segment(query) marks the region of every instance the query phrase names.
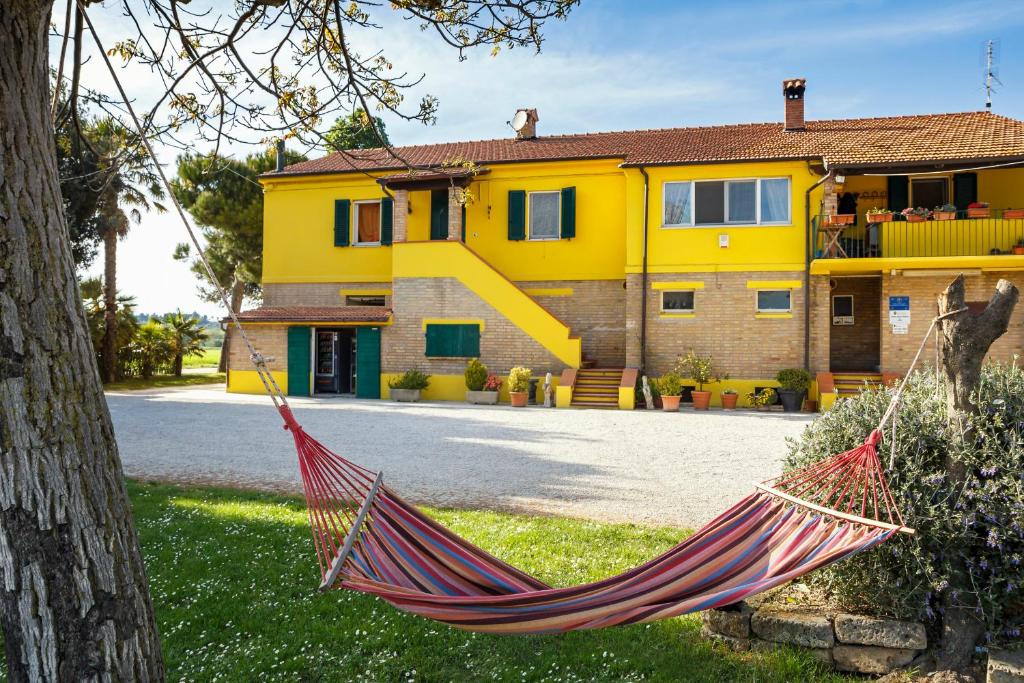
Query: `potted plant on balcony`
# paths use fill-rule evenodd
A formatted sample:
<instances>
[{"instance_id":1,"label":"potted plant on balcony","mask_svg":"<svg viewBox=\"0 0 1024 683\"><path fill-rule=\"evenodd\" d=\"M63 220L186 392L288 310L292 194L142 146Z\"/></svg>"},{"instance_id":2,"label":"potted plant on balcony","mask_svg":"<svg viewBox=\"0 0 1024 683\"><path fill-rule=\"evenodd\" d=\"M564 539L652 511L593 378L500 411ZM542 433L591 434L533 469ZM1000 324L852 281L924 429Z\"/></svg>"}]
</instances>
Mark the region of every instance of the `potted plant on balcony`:
<instances>
[{"instance_id":1,"label":"potted plant on balcony","mask_svg":"<svg viewBox=\"0 0 1024 683\"><path fill-rule=\"evenodd\" d=\"M420 400L422 391L426 389L429 385L430 376L417 370L408 370L400 376L389 381L390 396L392 400L400 402L416 402Z\"/></svg>"},{"instance_id":2,"label":"potted plant on balcony","mask_svg":"<svg viewBox=\"0 0 1024 683\"><path fill-rule=\"evenodd\" d=\"M1002 218L1006 219L1019 219L1024 218L1024 208L1008 208L1003 210Z\"/></svg>"},{"instance_id":3,"label":"potted plant on balcony","mask_svg":"<svg viewBox=\"0 0 1024 683\"><path fill-rule=\"evenodd\" d=\"M909 207L901 212L907 222L923 222L927 220L931 212L923 207Z\"/></svg>"},{"instance_id":4,"label":"potted plant on balcony","mask_svg":"<svg viewBox=\"0 0 1024 683\"><path fill-rule=\"evenodd\" d=\"M657 379L654 383L660 395L662 406L662 410L668 412L678 412L683 388L682 381L679 375L675 371L670 371Z\"/></svg>"},{"instance_id":5,"label":"potted plant on balcony","mask_svg":"<svg viewBox=\"0 0 1024 683\"><path fill-rule=\"evenodd\" d=\"M511 369L509 373L508 380L510 399L512 407L526 407L528 400L528 394L532 372L529 368L519 366Z\"/></svg>"},{"instance_id":6,"label":"potted plant on balcony","mask_svg":"<svg viewBox=\"0 0 1024 683\"><path fill-rule=\"evenodd\" d=\"M723 409L728 410L733 410L736 406L738 398L738 393L732 389L726 389L721 392L720 397Z\"/></svg>"},{"instance_id":7,"label":"potted plant on balcony","mask_svg":"<svg viewBox=\"0 0 1024 683\"><path fill-rule=\"evenodd\" d=\"M467 389L466 396L466 401L472 404L495 405L498 400L498 391L500 387L500 380L494 375L489 374L486 366L477 359L472 359L468 362L464 375ZM498 381L496 386L492 383L492 378Z\"/></svg>"},{"instance_id":8,"label":"potted plant on balcony","mask_svg":"<svg viewBox=\"0 0 1024 683\"><path fill-rule=\"evenodd\" d=\"M957 217L957 209L955 205L947 203L935 208L932 213L932 218L937 221L942 220L955 220Z\"/></svg>"},{"instance_id":9,"label":"potted plant on balcony","mask_svg":"<svg viewBox=\"0 0 1024 683\"><path fill-rule=\"evenodd\" d=\"M986 218L990 217L990 207L988 202L974 202L969 204L967 210L967 218Z\"/></svg>"},{"instance_id":10,"label":"potted plant on balcony","mask_svg":"<svg viewBox=\"0 0 1024 683\"><path fill-rule=\"evenodd\" d=\"M812 378L809 372L801 368L790 368L779 371L776 376L776 380L780 385L778 393L785 412L796 412L800 411Z\"/></svg>"},{"instance_id":11,"label":"potted plant on balcony","mask_svg":"<svg viewBox=\"0 0 1024 683\"><path fill-rule=\"evenodd\" d=\"M838 214L826 216L826 225L834 226L839 225L852 225L855 218L855 214Z\"/></svg>"},{"instance_id":12,"label":"potted plant on balcony","mask_svg":"<svg viewBox=\"0 0 1024 683\"><path fill-rule=\"evenodd\" d=\"M696 390L691 392L694 410L707 410L710 403L711 391L704 391L704 385L717 381L715 370L711 356L700 356L692 350L677 360L674 370L679 375L692 378L697 386Z\"/></svg>"},{"instance_id":13,"label":"potted plant on balcony","mask_svg":"<svg viewBox=\"0 0 1024 683\"><path fill-rule=\"evenodd\" d=\"M1024 255L1024 237L1019 237L1017 243L1012 246L1012 253L1015 255Z\"/></svg>"},{"instance_id":14,"label":"potted plant on balcony","mask_svg":"<svg viewBox=\"0 0 1024 683\"><path fill-rule=\"evenodd\" d=\"M879 208L875 207L866 212L865 216L868 223L878 223L891 222L893 218L893 211L883 208Z\"/></svg>"}]
</instances>

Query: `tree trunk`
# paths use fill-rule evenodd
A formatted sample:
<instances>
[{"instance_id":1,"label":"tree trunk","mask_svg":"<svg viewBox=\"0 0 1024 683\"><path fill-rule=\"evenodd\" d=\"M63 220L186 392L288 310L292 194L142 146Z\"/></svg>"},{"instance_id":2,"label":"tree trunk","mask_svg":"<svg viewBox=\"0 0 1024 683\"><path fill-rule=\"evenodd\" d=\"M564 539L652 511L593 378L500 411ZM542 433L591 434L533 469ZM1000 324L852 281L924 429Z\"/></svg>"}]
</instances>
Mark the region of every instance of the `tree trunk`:
<instances>
[{"instance_id":1,"label":"tree trunk","mask_svg":"<svg viewBox=\"0 0 1024 683\"><path fill-rule=\"evenodd\" d=\"M116 260L117 252L117 236L112 228L106 231L103 236L104 248L104 329L101 358L102 359L101 374L104 384L113 382L117 380L118 352Z\"/></svg>"},{"instance_id":2,"label":"tree trunk","mask_svg":"<svg viewBox=\"0 0 1024 683\"><path fill-rule=\"evenodd\" d=\"M183 373L183 355L180 353L176 353L173 363L173 373L175 377L181 377Z\"/></svg>"},{"instance_id":3,"label":"tree trunk","mask_svg":"<svg viewBox=\"0 0 1024 683\"><path fill-rule=\"evenodd\" d=\"M978 410L973 400L980 386L982 363L992 343L1007 331L1010 319L1019 295L1017 288L1009 281L1000 280L985 310L979 313L964 310L940 321L942 364L945 379L947 412L954 448L947 452L945 466L952 490L961 489L968 473L965 465L957 453L958 449L969 447L973 441L970 417ZM968 665L985 627L972 608L956 605L947 594L944 602L942 639L936 656L938 669L960 670ZM965 282L962 274L939 297L939 314L943 315L966 308ZM961 557L955 570L966 573L966 567Z\"/></svg>"},{"instance_id":4,"label":"tree trunk","mask_svg":"<svg viewBox=\"0 0 1024 683\"><path fill-rule=\"evenodd\" d=\"M162 680L164 673L153 612L113 432L87 328L73 265L58 178L55 147L48 105L48 24L52 3L33 0L0 1L0 463L0 613L9 678L13 681Z\"/></svg>"},{"instance_id":5,"label":"tree trunk","mask_svg":"<svg viewBox=\"0 0 1024 683\"><path fill-rule=\"evenodd\" d=\"M230 303L232 311L237 314L241 309L244 299L245 283L236 277L233 281L230 294ZM226 372L228 365L231 341L236 331L230 323L226 328L221 354L218 367L218 372Z\"/></svg>"}]
</instances>

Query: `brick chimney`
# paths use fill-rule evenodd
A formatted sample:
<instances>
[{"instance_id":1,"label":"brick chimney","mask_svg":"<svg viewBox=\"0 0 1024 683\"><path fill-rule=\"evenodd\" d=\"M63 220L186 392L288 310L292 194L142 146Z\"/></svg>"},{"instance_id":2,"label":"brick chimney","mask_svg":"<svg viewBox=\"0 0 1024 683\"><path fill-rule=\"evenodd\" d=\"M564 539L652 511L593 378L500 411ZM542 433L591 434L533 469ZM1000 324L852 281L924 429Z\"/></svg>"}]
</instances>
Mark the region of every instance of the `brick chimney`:
<instances>
[{"instance_id":1,"label":"brick chimney","mask_svg":"<svg viewBox=\"0 0 1024 683\"><path fill-rule=\"evenodd\" d=\"M784 131L805 131L805 118L804 95L806 87L806 78L792 78L783 81L783 92L785 100L785 116Z\"/></svg>"},{"instance_id":2,"label":"brick chimney","mask_svg":"<svg viewBox=\"0 0 1024 683\"><path fill-rule=\"evenodd\" d=\"M517 109L516 117L521 112L525 113L526 119L526 123L521 129L516 132L516 137L521 140L526 139L531 139L536 138L536 125L539 120L539 116L536 109L530 108Z\"/></svg>"}]
</instances>

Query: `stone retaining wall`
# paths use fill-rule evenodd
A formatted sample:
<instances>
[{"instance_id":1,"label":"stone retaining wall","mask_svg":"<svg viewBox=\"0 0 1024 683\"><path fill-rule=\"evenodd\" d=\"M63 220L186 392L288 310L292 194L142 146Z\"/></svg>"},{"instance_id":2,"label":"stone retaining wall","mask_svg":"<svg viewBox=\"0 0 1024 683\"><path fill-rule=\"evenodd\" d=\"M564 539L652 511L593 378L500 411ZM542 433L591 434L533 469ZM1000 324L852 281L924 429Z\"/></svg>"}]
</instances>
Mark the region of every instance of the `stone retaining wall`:
<instances>
[{"instance_id":1,"label":"stone retaining wall","mask_svg":"<svg viewBox=\"0 0 1024 683\"><path fill-rule=\"evenodd\" d=\"M702 613L704 636L724 643L735 650L744 651L772 648L777 644L786 644L806 649L821 661L844 671L872 674L883 674L908 665L928 646L925 626L919 623L889 620L842 613L836 614L813 608L788 608L771 605L755 608L742 602L723 609L709 610Z\"/></svg>"}]
</instances>

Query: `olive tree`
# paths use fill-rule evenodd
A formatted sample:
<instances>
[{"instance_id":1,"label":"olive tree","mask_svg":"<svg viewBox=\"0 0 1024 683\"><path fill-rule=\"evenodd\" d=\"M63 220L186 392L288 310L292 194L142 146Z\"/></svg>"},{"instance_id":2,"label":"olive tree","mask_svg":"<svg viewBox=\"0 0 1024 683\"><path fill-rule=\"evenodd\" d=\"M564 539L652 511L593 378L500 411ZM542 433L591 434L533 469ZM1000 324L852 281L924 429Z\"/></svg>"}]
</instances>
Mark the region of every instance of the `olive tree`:
<instances>
[{"instance_id":1,"label":"olive tree","mask_svg":"<svg viewBox=\"0 0 1024 683\"><path fill-rule=\"evenodd\" d=\"M494 49L540 45L543 22L566 16L577 0L393 0L388 3L354 0L240 0L220 6L194 6L185 0L122 0L103 7L90 0L69 0L54 12L53 0L3 0L0 4L0 462L0 613L9 675L12 680L161 680L164 675L158 634L115 441L80 298L61 195L53 130L66 121L79 128L84 100L151 142L184 149L207 143L213 155L223 146L287 138L313 147L321 145L320 126L356 108L428 123L436 116L437 100L427 95L408 105L404 94L421 79L398 71L382 50L354 48L353 35L364 34L372 41L386 15L416 22L459 53L482 44ZM145 68L161 94L138 113L139 130L125 100L138 110L142 102L109 89L120 67ZM111 71L87 83L85 60L94 68L113 60ZM114 13L129 35L110 35ZM59 48L50 62L50 37Z\"/></svg>"}]
</instances>

